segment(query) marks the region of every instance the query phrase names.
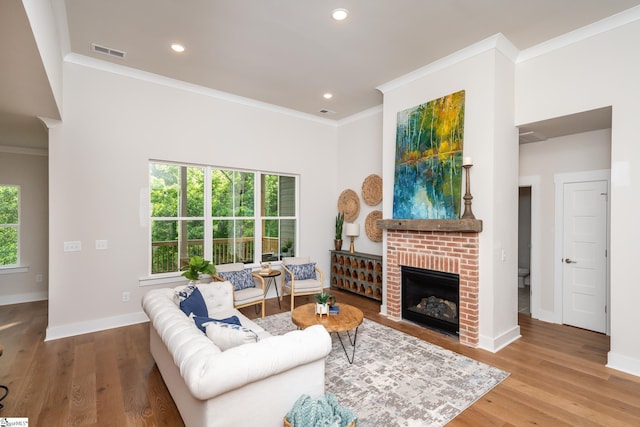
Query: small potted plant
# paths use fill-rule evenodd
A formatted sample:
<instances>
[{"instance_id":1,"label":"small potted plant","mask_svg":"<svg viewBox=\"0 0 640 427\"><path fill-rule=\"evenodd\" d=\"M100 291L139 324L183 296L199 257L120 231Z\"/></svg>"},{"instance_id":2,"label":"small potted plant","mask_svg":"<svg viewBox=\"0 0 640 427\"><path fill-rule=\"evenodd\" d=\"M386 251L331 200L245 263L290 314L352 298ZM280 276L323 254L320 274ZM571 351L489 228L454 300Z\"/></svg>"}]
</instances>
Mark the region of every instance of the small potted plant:
<instances>
[{"instance_id":1,"label":"small potted plant","mask_svg":"<svg viewBox=\"0 0 640 427\"><path fill-rule=\"evenodd\" d=\"M314 295L316 302L316 314L323 315L328 315L329 309L329 302L332 296L328 293L322 291L322 292Z\"/></svg>"},{"instance_id":2,"label":"small potted plant","mask_svg":"<svg viewBox=\"0 0 640 427\"><path fill-rule=\"evenodd\" d=\"M342 239L344 219L344 212L340 212L336 217L335 222L335 238L334 243L336 252L342 250Z\"/></svg>"},{"instance_id":3,"label":"small potted plant","mask_svg":"<svg viewBox=\"0 0 640 427\"><path fill-rule=\"evenodd\" d=\"M281 250L282 256L293 256L292 252L293 242L291 239L287 239L282 245Z\"/></svg>"},{"instance_id":4,"label":"small potted plant","mask_svg":"<svg viewBox=\"0 0 640 427\"><path fill-rule=\"evenodd\" d=\"M181 268L182 271L184 271L181 275L190 280L190 284L200 279L200 274L206 274L212 276L216 273L215 265L199 256L196 255L190 258L189 264Z\"/></svg>"}]
</instances>

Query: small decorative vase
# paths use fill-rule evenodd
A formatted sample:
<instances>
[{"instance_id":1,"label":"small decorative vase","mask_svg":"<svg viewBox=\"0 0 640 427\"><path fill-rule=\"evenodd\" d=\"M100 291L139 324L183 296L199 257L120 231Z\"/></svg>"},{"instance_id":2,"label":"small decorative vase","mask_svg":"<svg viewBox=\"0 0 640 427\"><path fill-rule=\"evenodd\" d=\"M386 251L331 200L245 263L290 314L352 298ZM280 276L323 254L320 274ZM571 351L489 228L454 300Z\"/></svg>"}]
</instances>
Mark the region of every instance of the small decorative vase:
<instances>
[{"instance_id":1,"label":"small decorative vase","mask_svg":"<svg viewBox=\"0 0 640 427\"><path fill-rule=\"evenodd\" d=\"M343 240L336 240L338 239L334 240L335 250L338 251L342 250L342 248Z\"/></svg>"},{"instance_id":2,"label":"small decorative vase","mask_svg":"<svg viewBox=\"0 0 640 427\"><path fill-rule=\"evenodd\" d=\"M329 305L327 304L316 303L316 314L321 316L324 315L328 315Z\"/></svg>"}]
</instances>

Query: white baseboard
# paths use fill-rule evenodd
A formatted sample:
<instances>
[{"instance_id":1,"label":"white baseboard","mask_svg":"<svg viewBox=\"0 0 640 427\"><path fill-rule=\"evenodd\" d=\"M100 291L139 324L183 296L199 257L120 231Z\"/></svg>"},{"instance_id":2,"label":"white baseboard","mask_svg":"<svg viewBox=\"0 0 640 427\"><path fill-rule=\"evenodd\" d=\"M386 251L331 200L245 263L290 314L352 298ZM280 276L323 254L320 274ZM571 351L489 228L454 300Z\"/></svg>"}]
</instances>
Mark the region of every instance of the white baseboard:
<instances>
[{"instance_id":1,"label":"white baseboard","mask_svg":"<svg viewBox=\"0 0 640 427\"><path fill-rule=\"evenodd\" d=\"M46 300L48 299L48 291L39 291L36 292L3 296L0 297L0 306L14 304Z\"/></svg>"},{"instance_id":2,"label":"white baseboard","mask_svg":"<svg viewBox=\"0 0 640 427\"><path fill-rule=\"evenodd\" d=\"M62 338L105 330L120 327L146 322L149 320L145 313L141 311L140 312L105 318L85 321L47 328L45 341L48 341Z\"/></svg>"},{"instance_id":3,"label":"white baseboard","mask_svg":"<svg viewBox=\"0 0 640 427\"><path fill-rule=\"evenodd\" d=\"M521 337L520 330L520 326L516 326L511 329L507 331L499 336L495 338L491 338L486 336L480 335L479 338L479 343L478 347L485 350L495 353L507 346Z\"/></svg>"},{"instance_id":4,"label":"white baseboard","mask_svg":"<svg viewBox=\"0 0 640 427\"><path fill-rule=\"evenodd\" d=\"M637 376L640 376L640 359L627 356L616 353L610 351L608 354L608 361L606 365L608 367L614 369Z\"/></svg>"},{"instance_id":5,"label":"white baseboard","mask_svg":"<svg viewBox=\"0 0 640 427\"><path fill-rule=\"evenodd\" d=\"M380 307L380 314L386 316L387 316L387 308L386 304L382 303Z\"/></svg>"},{"instance_id":6,"label":"white baseboard","mask_svg":"<svg viewBox=\"0 0 640 427\"><path fill-rule=\"evenodd\" d=\"M535 310L532 314L533 318L538 320L550 323L560 324L562 323L561 319L555 312L546 310Z\"/></svg>"}]
</instances>

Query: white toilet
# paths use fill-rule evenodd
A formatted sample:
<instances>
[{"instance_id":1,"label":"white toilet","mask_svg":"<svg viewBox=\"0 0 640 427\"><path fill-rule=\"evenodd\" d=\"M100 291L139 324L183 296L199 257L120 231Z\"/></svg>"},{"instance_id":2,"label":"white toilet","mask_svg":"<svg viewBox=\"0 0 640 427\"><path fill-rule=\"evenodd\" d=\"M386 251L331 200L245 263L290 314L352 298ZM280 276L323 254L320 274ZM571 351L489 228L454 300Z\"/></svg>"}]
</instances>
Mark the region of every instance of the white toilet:
<instances>
[{"instance_id":1,"label":"white toilet","mask_svg":"<svg viewBox=\"0 0 640 427\"><path fill-rule=\"evenodd\" d=\"M528 282L528 277L529 279L530 272L529 268L523 267L519 267L518 270L518 287L523 288L526 282Z\"/></svg>"}]
</instances>

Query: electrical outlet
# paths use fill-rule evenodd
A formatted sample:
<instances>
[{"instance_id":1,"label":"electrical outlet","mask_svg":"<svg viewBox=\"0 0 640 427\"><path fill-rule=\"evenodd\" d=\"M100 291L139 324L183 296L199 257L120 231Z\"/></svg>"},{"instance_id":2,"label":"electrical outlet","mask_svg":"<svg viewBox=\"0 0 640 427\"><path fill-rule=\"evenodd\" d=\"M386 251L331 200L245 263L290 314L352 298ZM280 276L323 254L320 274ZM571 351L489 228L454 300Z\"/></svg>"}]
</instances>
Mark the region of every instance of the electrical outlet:
<instances>
[{"instance_id":1,"label":"electrical outlet","mask_svg":"<svg viewBox=\"0 0 640 427\"><path fill-rule=\"evenodd\" d=\"M96 240L95 244L96 246L96 250L107 250L108 248L108 241L106 240Z\"/></svg>"},{"instance_id":2,"label":"electrical outlet","mask_svg":"<svg viewBox=\"0 0 640 427\"><path fill-rule=\"evenodd\" d=\"M122 295L122 302L128 302L130 299L130 292L123 292Z\"/></svg>"},{"instance_id":3,"label":"electrical outlet","mask_svg":"<svg viewBox=\"0 0 640 427\"><path fill-rule=\"evenodd\" d=\"M65 252L68 252L81 251L82 247L81 245L81 241L65 241L63 247Z\"/></svg>"},{"instance_id":4,"label":"electrical outlet","mask_svg":"<svg viewBox=\"0 0 640 427\"><path fill-rule=\"evenodd\" d=\"M43 281L43 274L36 274L35 276L35 280L38 284L39 283Z\"/></svg>"}]
</instances>

